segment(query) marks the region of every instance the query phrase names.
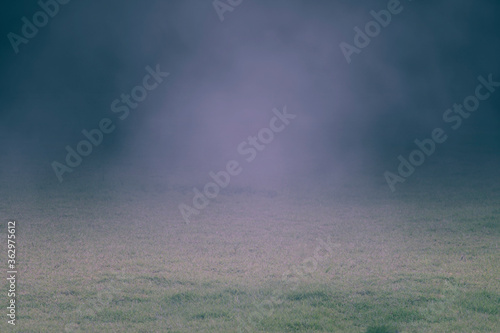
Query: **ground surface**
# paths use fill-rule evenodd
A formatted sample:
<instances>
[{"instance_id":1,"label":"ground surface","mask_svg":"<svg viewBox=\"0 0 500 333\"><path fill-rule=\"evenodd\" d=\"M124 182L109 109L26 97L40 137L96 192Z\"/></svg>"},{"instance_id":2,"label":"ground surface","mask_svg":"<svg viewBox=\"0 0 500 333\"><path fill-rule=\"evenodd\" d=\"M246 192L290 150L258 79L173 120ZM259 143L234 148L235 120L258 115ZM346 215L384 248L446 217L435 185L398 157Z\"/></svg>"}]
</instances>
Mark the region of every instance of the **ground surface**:
<instances>
[{"instance_id":1,"label":"ground surface","mask_svg":"<svg viewBox=\"0 0 500 333\"><path fill-rule=\"evenodd\" d=\"M500 247L500 180L481 170L464 175L444 167L437 171L429 167L391 193L382 178L374 183L359 179L337 187L328 183L303 185L298 181L278 191L235 187L224 191L188 225L183 222L177 207L180 202L190 203L193 189L158 177L107 175L57 184L51 179L35 185L27 179L4 183L2 209L18 220L18 312L16 332L391 332L500 332ZM0 331L8 332L7 315L2 315ZM5 306L7 285L3 279L1 300Z\"/></svg>"}]
</instances>

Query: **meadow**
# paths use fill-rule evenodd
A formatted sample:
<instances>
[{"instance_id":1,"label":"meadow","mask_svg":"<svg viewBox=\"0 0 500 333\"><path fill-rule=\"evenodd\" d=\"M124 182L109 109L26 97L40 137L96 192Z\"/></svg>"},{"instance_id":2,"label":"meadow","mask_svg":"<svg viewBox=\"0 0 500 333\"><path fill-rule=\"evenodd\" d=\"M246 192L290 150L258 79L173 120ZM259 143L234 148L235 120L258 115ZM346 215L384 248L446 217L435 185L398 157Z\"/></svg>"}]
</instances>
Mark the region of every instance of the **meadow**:
<instances>
[{"instance_id":1,"label":"meadow","mask_svg":"<svg viewBox=\"0 0 500 333\"><path fill-rule=\"evenodd\" d=\"M432 166L428 166L399 187L396 193L389 191L382 176L345 182L313 182L296 180L277 190L229 186L189 224L184 223L178 209L179 203L192 200L192 187L159 176L95 174L88 169L89 177L75 177L59 185L52 179L33 185L29 179L6 183L1 208L18 221L18 314L15 328L8 326L6 314L0 325L1 332L370 332L500 332L500 260L498 243L500 232L500 177L488 167L453 168L443 164L438 171ZM2 280L2 304L6 305L7 283Z\"/></svg>"}]
</instances>

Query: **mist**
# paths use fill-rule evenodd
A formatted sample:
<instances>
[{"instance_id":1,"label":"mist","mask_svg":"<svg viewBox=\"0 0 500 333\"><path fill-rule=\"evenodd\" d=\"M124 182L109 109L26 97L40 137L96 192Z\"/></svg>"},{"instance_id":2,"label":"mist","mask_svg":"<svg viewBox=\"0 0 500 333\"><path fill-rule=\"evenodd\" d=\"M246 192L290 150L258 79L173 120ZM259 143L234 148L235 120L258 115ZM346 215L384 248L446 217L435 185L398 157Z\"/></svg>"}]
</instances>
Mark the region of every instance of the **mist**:
<instances>
[{"instance_id":1,"label":"mist","mask_svg":"<svg viewBox=\"0 0 500 333\"><path fill-rule=\"evenodd\" d=\"M411 152L414 140L429 137L432 129L441 126L443 112L472 92L478 75L491 75L498 80L498 40L495 17L500 5L493 1L478 3L442 1L430 3L402 1L390 20L360 53L352 53L348 62L339 45L344 42L354 46L355 29L374 19L369 12L387 9L388 2L306 1L245 1L220 15L210 1L169 1L85 3L75 1L60 6L58 13L27 43L17 45L18 53L14 53L12 44L5 38L2 49L2 99L5 103L1 115L4 160L12 153L20 158L16 164L26 174L53 174L53 181L59 182L50 163L54 161L64 163L67 145L74 148L83 137L82 130L97 129L100 119L109 118L115 127L72 173L64 173L62 179L81 177L84 169L111 170L128 165L143 173L182 173L192 179L206 179L209 172L224 168L227 161L242 158L237 149L238 145L268 125L273 109L286 109L297 118L246 166L238 180L256 186L301 178L345 177L358 171L380 173L380 162L387 167L397 163L396 156ZM494 93L445 145L448 152L467 143L484 147L488 154L498 154L498 96ZM142 83L148 65L170 74L121 120L122 113L112 112L111 103ZM35 2L24 4L11 4L2 31L21 34L22 16L29 17L40 8Z\"/></svg>"},{"instance_id":2,"label":"mist","mask_svg":"<svg viewBox=\"0 0 500 333\"><path fill-rule=\"evenodd\" d=\"M498 272L500 129L499 1L345 0L135 0L117 1L40 0L4 3L0 16L1 43L0 120L0 235L8 244L9 279L2 290L9 290L8 325L18 323L21 331L60 332L235 332L368 332L439 331L498 332Z\"/></svg>"}]
</instances>

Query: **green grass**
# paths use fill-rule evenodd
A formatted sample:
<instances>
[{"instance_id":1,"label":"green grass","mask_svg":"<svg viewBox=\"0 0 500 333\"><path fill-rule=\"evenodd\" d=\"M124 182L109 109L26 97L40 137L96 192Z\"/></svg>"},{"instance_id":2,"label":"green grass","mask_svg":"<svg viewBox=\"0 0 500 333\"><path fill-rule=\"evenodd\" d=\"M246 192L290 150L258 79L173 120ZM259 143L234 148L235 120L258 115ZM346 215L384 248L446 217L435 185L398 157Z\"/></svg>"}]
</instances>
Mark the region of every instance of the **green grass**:
<instances>
[{"instance_id":1,"label":"green grass","mask_svg":"<svg viewBox=\"0 0 500 333\"><path fill-rule=\"evenodd\" d=\"M104 187L90 198L78 199L84 184L70 183L65 190L45 188L46 195L39 197L34 206L19 210L18 332L85 332L457 332L494 332L500 330L500 260L498 244L500 229L499 198L480 186L468 188L463 196L455 190L420 184L405 184L396 196L383 187L348 187L310 192L281 191L271 197L256 191L234 191L228 195L223 193L189 225L183 224L177 210L178 203L190 201L190 193L168 189L160 193L121 188ZM321 240L327 242L328 236L331 252L323 250L315 265L310 262ZM5 321L0 324L1 332L10 330ZM283 273L291 271L291 279L283 280ZM6 292L0 299L6 305ZM59 202L60 212L52 205ZM8 288L3 280L2 291Z\"/></svg>"}]
</instances>

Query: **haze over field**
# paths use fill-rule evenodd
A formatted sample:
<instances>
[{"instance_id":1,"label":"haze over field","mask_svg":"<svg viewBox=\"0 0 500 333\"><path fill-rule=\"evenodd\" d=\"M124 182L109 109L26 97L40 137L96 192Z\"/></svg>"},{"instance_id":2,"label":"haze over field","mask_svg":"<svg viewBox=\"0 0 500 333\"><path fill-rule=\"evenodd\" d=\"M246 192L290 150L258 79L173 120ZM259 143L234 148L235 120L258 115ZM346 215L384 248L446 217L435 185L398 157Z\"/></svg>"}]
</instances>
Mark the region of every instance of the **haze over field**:
<instances>
[{"instance_id":1,"label":"haze over field","mask_svg":"<svg viewBox=\"0 0 500 333\"><path fill-rule=\"evenodd\" d=\"M492 332L499 326L500 292L498 272L500 134L500 5L499 1L348 0L156 0L96 1L43 0L5 3L0 11L1 58L0 101L0 235L6 236L8 218L18 221L17 320L22 331L61 332L231 332L237 331L286 332ZM2 293L0 303L9 302Z\"/></svg>"},{"instance_id":2,"label":"haze over field","mask_svg":"<svg viewBox=\"0 0 500 333\"><path fill-rule=\"evenodd\" d=\"M73 173L63 173L62 179L82 178L84 168L120 168L129 162L141 173L190 170L191 177L206 179L209 171L222 169L229 160L243 157L236 151L239 144L269 125L273 107L281 110L285 105L297 118L267 146L239 177L256 186L268 184L270 180L302 177L323 178L326 174L350 174L361 167L378 176L387 170L395 173L400 153L406 158L415 147L413 140L429 138L434 127L443 127L450 138L431 159L443 159L445 150L466 161L464 146L490 154L498 154L499 98L497 92L481 103L479 109L455 131L442 118L445 111L475 91L478 75L500 81L498 62L499 44L496 15L500 6L495 2L440 1L431 3L402 1L386 24L367 46L345 57L339 44L346 43L355 48L356 26L365 32L365 24L374 20L373 11L380 14L391 2L301 1L244 1L232 11L221 11L222 23L211 1L73 2L59 6L58 12L26 44L5 38L2 44L1 131L3 156L22 155L14 167L27 175L47 174L58 180L51 163L56 160L64 165L68 146L76 150L78 143L86 138L81 131L96 129L103 118L109 118L115 127ZM2 31L22 37L23 17L31 18L41 7L34 3L10 4L3 14ZM142 85L148 68L169 74L143 96L135 90L141 101L124 101L122 94L130 95L135 86ZM6 162L1 170L10 168Z\"/></svg>"}]
</instances>

